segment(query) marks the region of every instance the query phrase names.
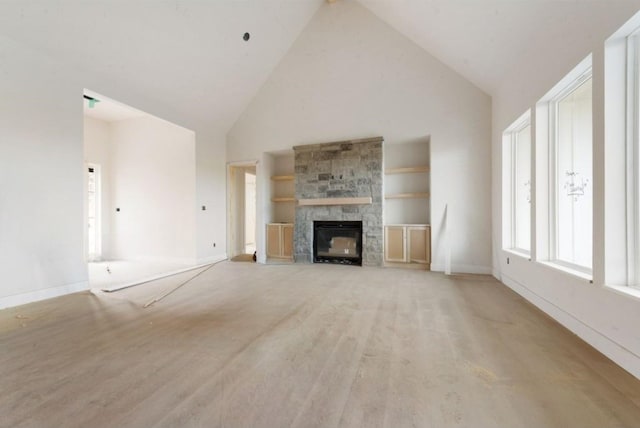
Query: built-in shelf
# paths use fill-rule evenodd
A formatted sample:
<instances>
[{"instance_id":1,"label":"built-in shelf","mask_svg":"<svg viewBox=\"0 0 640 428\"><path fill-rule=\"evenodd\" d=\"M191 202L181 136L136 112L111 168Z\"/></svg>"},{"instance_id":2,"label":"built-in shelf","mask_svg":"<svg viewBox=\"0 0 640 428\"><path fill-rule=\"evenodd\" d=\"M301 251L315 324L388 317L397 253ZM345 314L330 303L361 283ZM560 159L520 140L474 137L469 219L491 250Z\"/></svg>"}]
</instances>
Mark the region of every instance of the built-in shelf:
<instances>
[{"instance_id":1,"label":"built-in shelf","mask_svg":"<svg viewBox=\"0 0 640 428\"><path fill-rule=\"evenodd\" d=\"M429 167L427 166L418 166L414 167L408 167L392 168L388 168L385 170L385 174L395 174L418 173L424 173L429 172Z\"/></svg>"},{"instance_id":2,"label":"built-in shelf","mask_svg":"<svg viewBox=\"0 0 640 428\"><path fill-rule=\"evenodd\" d=\"M271 177L271 180L276 181L292 181L294 180L294 176L292 175L275 175Z\"/></svg>"},{"instance_id":3,"label":"built-in shelf","mask_svg":"<svg viewBox=\"0 0 640 428\"><path fill-rule=\"evenodd\" d=\"M277 182L289 182L294 180L294 175L273 175L270 180ZM296 201L295 197L291 196L278 196L276 197L272 197L271 200L272 202L277 203L294 202Z\"/></svg>"},{"instance_id":4,"label":"built-in shelf","mask_svg":"<svg viewBox=\"0 0 640 428\"><path fill-rule=\"evenodd\" d=\"M348 198L326 198L306 199L302 199L298 201L300 206L307 206L330 205L347 205L368 204L372 204L372 197L350 197Z\"/></svg>"},{"instance_id":5,"label":"built-in shelf","mask_svg":"<svg viewBox=\"0 0 640 428\"><path fill-rule=\"evenodd\" d=\"M416 192L412 193L403 193L391 194L385 195L385 199L412 199L425 198L429 198L429 193L427 192Z\"/></svg>"}]
</instances>

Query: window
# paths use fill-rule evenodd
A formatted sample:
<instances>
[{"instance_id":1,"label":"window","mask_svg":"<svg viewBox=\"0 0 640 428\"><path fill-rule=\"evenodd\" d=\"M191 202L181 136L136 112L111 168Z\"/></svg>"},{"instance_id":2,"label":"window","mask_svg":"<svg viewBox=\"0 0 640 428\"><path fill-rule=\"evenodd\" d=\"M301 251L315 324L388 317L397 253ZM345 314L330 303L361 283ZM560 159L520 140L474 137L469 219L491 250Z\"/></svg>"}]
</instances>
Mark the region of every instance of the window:
<instances>
[{"instance_id":1,"label":"window","mask_svg":"<svg viewBox=\"0 0 640 428\"><path fill-rule=\"evenodd\" d=\"M630 288L625 286L637 287L640 283L640 254L639 250L640 236L640 104L640 12L628 21L605 42L604 107L605 155L604 160L604 200L602 206L604 213L604 283L609 286L622 286L625 291L637 295L637 288Z\"/></svg>"},{"instance_id":2,"label":"window","mask_svg":"<svg viewBox=\"0 0 640 428\"><path fill-rule=\"evenodd\" d=\"M552 261L583 272L591 273L592 263L593 203L592 180L592 90L591 67L552 98L549 104L549 159L550 187L549 191L550 223L550 257Z\"/></svg>"},{"instance_id":3,"label":"window","mask_svg":"<svg viewBox=\"0 0 640 428\"><path fill-rule=\"evenodd\" d=\"M506 183L505 188L506 196L505 200L508 201L507 213L510 225L505 242L505 247L522 253L529 254L531 249L531 128L530 113L529 111L510 126L503 134L505 160L507 164L505 172Z\"/></svg>"},{"instance_id":4,"label":"window","mask_svg":"<svg viewBox=\"0 0 640 428\"><path fill-rule=\"evenodd\" d=\"M591 56L590 54L553 87L536 105L535 135L536 173L536 208L536 250L535 259L582 278L592 280L593 250L593 190L592 85Z\"/></svg>"},{"instance_id":5,"label":"window","mask_svg":"<svg viewBox=\"0 0 640 428\"><path fill-rule=\"evenodd\" d=\"M626 101L627 117L628 121L626 130L628 138L626 149L626 158L624 164L619 166L622 170L626 165L626 184L627 222L626 226L628 231L627 248L628 263L626 285L640 287L640 177L640 63L640 29L636 27L627 37L626 66L627 64Z\"/></svg>"},{"instance_id":6,"label":"window","mask_svg":"<svg viewBox=\"0 0 640 428\"><path fill-rule=\"evenodd\" d=\"M639 249L640 239L640 183L639 179L640 173L640 83L640 29L635 29L628 37L627 63L628 67L627 96L627 104L629 121L627 130L629 137L627 156L631 158L630 161L625 162L627 166L627 206L629 211L627 218L627 227L630 236L627 243L627 248L629 260L627 284L636 287L640 286L640 253Z\"/></svg>"}]
</instances>

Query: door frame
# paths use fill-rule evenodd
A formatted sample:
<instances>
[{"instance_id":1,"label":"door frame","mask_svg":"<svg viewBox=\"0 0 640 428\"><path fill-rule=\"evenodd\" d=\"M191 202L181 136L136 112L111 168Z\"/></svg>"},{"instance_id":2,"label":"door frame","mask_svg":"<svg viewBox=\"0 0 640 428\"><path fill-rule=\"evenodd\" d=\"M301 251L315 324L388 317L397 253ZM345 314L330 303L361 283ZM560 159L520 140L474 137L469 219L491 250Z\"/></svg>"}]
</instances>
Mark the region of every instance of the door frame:
<instances>
[{"instance_id":1,"label":"door frame","mask_svg":"<svg viewBox=\"0 0 640 428\"><path fill-rule=\"evenodd\" d=\"M244 178L244 171L248 168L254 168L256 175L256 193L257 195L259 184L259 179L257 171L258 167L258 160L249 160L247 161L228 162L227 166L227 254L228 258L231 259L239 254L237 240L241 238L243 242L245 238L237 236L238 225L237 200L238 196L236 186L236 174L241 170ZM256 202L256 230L257 228L257 217L258 205ZM245 217L243 216L241 220L242 227L244 228ZM244 241L241 248L244 248Z\"/></svg>"}]
</instances>

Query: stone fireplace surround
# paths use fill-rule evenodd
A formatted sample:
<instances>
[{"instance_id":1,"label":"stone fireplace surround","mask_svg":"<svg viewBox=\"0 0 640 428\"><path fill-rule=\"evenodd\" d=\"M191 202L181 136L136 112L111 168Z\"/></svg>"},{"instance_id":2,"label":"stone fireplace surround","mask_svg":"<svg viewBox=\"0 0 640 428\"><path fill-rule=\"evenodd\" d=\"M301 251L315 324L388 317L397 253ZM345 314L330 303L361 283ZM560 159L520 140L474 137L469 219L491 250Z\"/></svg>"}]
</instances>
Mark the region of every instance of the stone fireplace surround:
<instances>
[{"instance_id":1,"label":"stone fireplace surround","mask_svg":"<svg viewBox=\"0 0 640 428\"><path fill-rule=\"evenodd\" d=\"M383 162L382 137L298 146L294 146L295 190L295 197L298 201L326 198L366 198L368 202L353 204L325 205L297 205L295 215L294 238L294 258L296 262L312 262L313 254L313 221L362 221L363 230L362 257L363 265L381 266L383 262Z\"/></svg>"}]
</instances>

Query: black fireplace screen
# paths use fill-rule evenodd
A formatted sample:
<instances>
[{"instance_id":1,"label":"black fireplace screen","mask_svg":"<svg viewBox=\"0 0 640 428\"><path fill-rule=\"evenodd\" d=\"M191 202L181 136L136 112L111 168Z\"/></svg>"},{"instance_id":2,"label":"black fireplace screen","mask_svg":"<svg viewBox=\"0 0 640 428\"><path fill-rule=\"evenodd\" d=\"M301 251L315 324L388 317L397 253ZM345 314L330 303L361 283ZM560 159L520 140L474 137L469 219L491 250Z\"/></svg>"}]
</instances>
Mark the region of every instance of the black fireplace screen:
<instances>
[{"instance_id":1,"label":"black fireplace screen","mask_svg":"<svg viewBox=\"0 0 640 428\"><path fill-rule=\"evenodd\" d=\"M314 263L332 263L356 265L362 266L362 221L314 221L313 248L313 259Z\"/></svg>"}]
</instances>

